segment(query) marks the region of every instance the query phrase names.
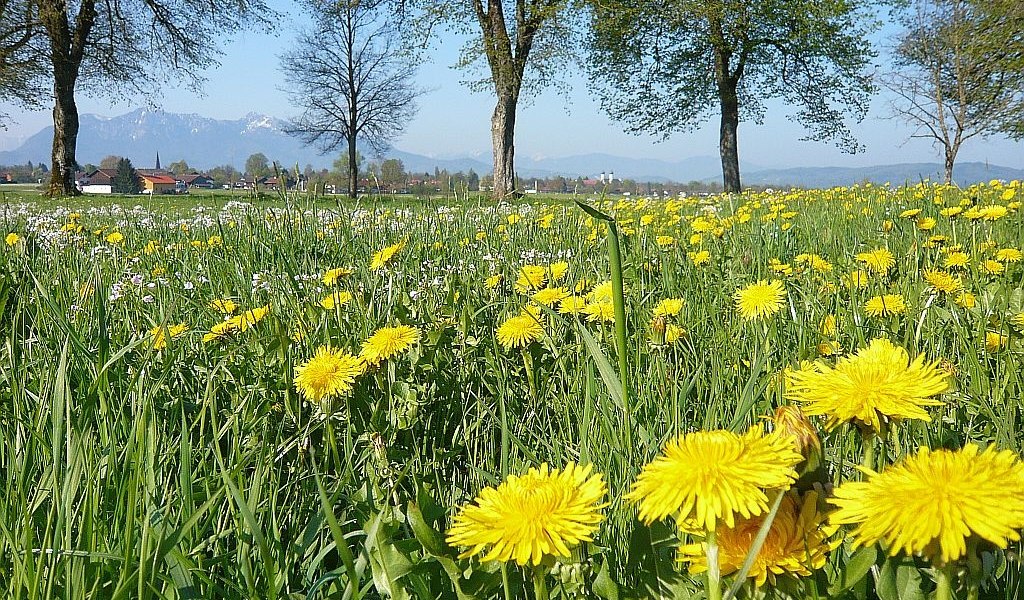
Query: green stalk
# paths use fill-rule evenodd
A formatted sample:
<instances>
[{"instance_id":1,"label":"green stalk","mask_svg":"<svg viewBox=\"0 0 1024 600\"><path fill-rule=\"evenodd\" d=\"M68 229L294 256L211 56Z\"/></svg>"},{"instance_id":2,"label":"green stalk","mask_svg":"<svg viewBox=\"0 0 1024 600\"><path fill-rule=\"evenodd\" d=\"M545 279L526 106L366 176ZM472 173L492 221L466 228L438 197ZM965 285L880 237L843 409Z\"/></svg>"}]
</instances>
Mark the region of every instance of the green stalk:
<instances>
[{"instance_id":1,"label":"green stalk","mask_svg":"<svg viewBox=\"0 0 1024 600\"><path fill-rule=\"evenodd\" d=\"M546 569L540 565L535 565L533 568L533 580L536 600L549 600L549 595L545 579L546 573Z\"/></svg>"},{"instance_id":2,"label":"green stalk","mask_svg":"<svg viewBox=\"0 0 1024 600\"><path fill-rule=\"evenodd\" d=\"M951 567L947 565L937 569L937 586L935 596L935 600L953 600L952 583Z\"/></svg>"},{"instance_id":3,"label":"green stalk","mask_svg":"<svg viewBox=\"0 0 1024 600\"><path fill-rule=\"evenodd\" d=\"M719 549L717 543L717 535L715 531L708 531L706 538L707 549L706 552L708 567L707 574L707 584L706 588L707 596L707 600L722 600L720 567L719 560Z\"/></svg>"}]
</instances>

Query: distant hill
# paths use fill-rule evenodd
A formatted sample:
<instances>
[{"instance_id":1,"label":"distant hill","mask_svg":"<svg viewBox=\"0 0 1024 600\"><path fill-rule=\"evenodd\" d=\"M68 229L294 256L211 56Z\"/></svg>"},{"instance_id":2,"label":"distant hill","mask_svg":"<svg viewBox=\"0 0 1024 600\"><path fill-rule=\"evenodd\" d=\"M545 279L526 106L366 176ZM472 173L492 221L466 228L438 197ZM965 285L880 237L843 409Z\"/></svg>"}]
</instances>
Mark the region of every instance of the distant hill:
<instances>
[{"instance_id":1,"label":"distant hill","mask_svg":"<svg viewBox=\"0 0 1024 600\"><path fill-rule=\"evenodd\" d=\"M79 162L97 164L107 155L127 156L138 168L152 167L159 152L163 166L184 158L191 166L202 169L224 164L242 168L247 157L259 151L286 167L311 165L316 168L330 167L340 151L325 155L283 132L285 122L274 117L252 113L239 120L216 120L193 114L138 109L110 119L90 114L81 115L77 154ZM595 153L564 157L531 157L520 153L516 160L518 174L524 178L553 176L594 177L601 173L614 173L615 177L654 182L721 181L720 160L715 156L690 157L674 161L624 157ZM744 183L775 186L830 187L865 182L900 184L924 179L941 180L942 166L936 163L899 164L870 167L828 167L768 169L741 161L741 173ZM385 156L402 160L409 173L433 173L435 169L467 172L471 169L482 175L491 172L489 156L436 158L392 149ZM17 149L0 153L0 164L24 164L29 161L49 163L53 127L47 127L29 138ZM955 171L956 181L962 185L993 179L1024 179L1024 170L979 163L962 163Z\"/></svg>"}]
</instances>

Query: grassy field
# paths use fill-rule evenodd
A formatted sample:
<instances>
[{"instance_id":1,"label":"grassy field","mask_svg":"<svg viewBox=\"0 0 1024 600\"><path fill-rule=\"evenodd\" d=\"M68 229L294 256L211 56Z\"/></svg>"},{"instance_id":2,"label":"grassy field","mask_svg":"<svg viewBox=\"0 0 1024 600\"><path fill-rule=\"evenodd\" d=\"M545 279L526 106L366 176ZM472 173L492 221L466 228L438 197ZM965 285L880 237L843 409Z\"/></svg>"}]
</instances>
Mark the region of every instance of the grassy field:
<instances>
[{"instance_id":1,"label":"grassy field","mask_svg":"<svg viewBox=\"0 0 1024 600\"><path fill-rule=\"evenodd\" d=\"M721 549L723 593L752 598L1017 598L1021 592L1020 542L973 531L966 552L941 558L931 546L901 552L897 542L854 544L853 528L825 522L834 489L873 477L858 464L885 473L926 448L992 447L1021 454L1023 304L1021 185L992 183L963 190L941 186L867 187L663 200L588 201L617 222L613 237L602 219L563 199L496 205L483 199L326 201L297 196L250 201L226 196L48 200L6 193L0 212L0 455L0 590L8 598L718 598L717 579L702 572L700 556ZM945 384L916 415L899 413L875 423L845 418L799 420L805 434L820 440L819 469L809 468L815 444L805 442L796 486L764 485L766 503L744 521L750 545L764 524L761 557L742 569L744 549L728 563L729 519L714 535L690 522L638 517L638 495L626 497L648 463L681 434L714 430L771 436L786 428L770 417L783 405L815 406L797 386L801 376L843 366L881 337L943 373ZM448 533L457 514L483 490L545 463L559 470L572 463L594 466L608 492L591 506L600 516L590 537L578 531L568 556L545 550L539 565L459 556L466 548ZM777 523L786 524L790 497L824 515L803 531L789 562L770 563ZM360 363L351 380L327 389L315 358L322 347ZM399 325L415 328L415 340L372 356L374 332ZM736 295L761 281L784 291L745 317ZM549 514L524 499L535 518L526 531ZM1006 527L1024 528L1024 515L1015 514ZM811 558L810 534L823 551Z\"/></svg>"}]
</instances>

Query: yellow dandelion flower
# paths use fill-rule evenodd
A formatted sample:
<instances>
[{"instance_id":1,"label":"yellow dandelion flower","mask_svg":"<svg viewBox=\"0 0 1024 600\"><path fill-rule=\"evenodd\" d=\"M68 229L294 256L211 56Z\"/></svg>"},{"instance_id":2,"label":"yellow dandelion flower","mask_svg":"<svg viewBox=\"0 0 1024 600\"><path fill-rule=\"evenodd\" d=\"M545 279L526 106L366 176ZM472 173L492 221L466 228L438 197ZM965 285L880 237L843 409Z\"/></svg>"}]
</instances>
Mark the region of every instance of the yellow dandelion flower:
<instances>
[{"instance_id":1,"label":"yellow dandelion flower","mask_svg":"<svg viewBox=\"0 0 1024 600\"><path fill-rule=\"evenodd\" d=\"M270 311L270 304L250 310L248 310L233 318L229 321L235 330L242 332L248 329L261 321Z\"/></svg>"},{"instance_id":2,"label":"yellow dandelion flower","mask_svg":"<svg viewBox=\"0 0 1024 600\"><path fill-rule=\"evenodd\" d=\"M613 302L609 301L590 302L584 306L581 312L586 315L589 322L599 322L614 323L615 319Z\"/></svg>"},{"instance_id":3,"label":"yellow dandelion flower","mask_svg":"<svg viewBox=\"0 0 1024 600\"><path fill-rule=\"evenodd\" d=\"M793 275L793 269L791 265L787 263L784 263L774 258L769 261L769 266L773 273L785 276Z\"/></svg>"},{"instance_id":4,"label":"yellow dandelion flower","mask_svg":"<svg viewBox=\"0 0 1024 600\"><path fill-rule=\"evenodd\" d=\"M667 248L673 246L675 243L675 237L662 235L656 237L656 244L661 248Z\"/></svg>"},{"instance_id":5,"label":"yellow dandelion flower","mask_svg":"<svg viewBox=\"0 0 1024 600\"><path fill-rule=\"evenodd\" d=\"M348 303L353 297L351 293L346 291L335 291L330 294L322 298L320 302L321 307L327 310L333 310L337 307L340 307Z\"/></svg>"},{"instance_id":6,"label":"yellow dandelion flower","mask_svg":"<svg viewBox=\"0 0 1024 600\"><path fill-rule=\"evenodd\" d=\"M899 214L899 218L905 218L912 219L917 217L921 214L922 210L918 208L911 209L905 210Z\"/></svg>"},{"instance_id":7,"label":"yellow dandelion flower","mask_svg":"<svg viewBox=\"0 0 1024 600\"><path fill-rule=\"evenodd\" d=\"M876 317L887 317L905 314L907 309L905 301L902 295L898 294L884 294L886 295L874 296L865 303L864 308L865 312L870 315Z\"/></svg>"},{"instance_id":8,"label":"yellow dandelion flower","mask_svg":"<svg viewBox=\"0 0 1024 600\"><path fill-rule=\"evenodd\" d=\"M685 338L687 334L686 330L682 327L673 323L667 323L665 331L665 342L668 344L673 344L681 339Z\"/></svg>"},{"instance_id":9,"label":"yellow dandelion flower","mask_svg":"<svg viewBox=\"0 0 1024 600\"><path fill-rule=\"evenodd\" d=\"M7 246L13 246L18 243L21 238L17 233L12 232L7 234L5 238L5 242Z\"/></svg>"},{"instance_id":10,"label":"yellow dandelion flower","mask_svg":"<svg viewBox=\"0 0 1024 600\"><path fill-rule=\"evenodd\" d=\"M516 316L509 318L498 327L496 334L498 342L507 350L517 347L525 347L534 342L543 339L544 329L536 316L527 312L524 312Z\"/></svg>"},{"instance_id":11,"label":"yellow dandelion flower","mask_svg":"<svg viewBox=\"0 0 1024 600\"><path fill-rule=\"evenodd\" d=\"M178 337L188 330L188 326L183 323L175 325L161 326L155 327L149 330L151 341L151 347L156 350L164 350L167 346L168 339L173 339Z\"/></svg>"},{"instance_id":12,"label":"yellow dandelion flower","mask_svg":"<svg viewBox=\"0 0 1024 600\"><path fill-rule=\"evenodd\" d=\"M515 283L516 290L523 294L543 288L546 284L548 271L545 267L536 265L524 265L519 271L518 277Z\"/></svg>"},{"instance_id":13,"label":"yellow dandelion flower","mask_svg":"<svg viewBox=\"0 0 1024 600\"><path fill-rule=\"evenodd\" d=\"M558 310L559 313L568 315L580 313L586 305L587 303L585 299L577 296L570 296L561 300Z\"/></svg>"},{"instance_id":14,"label":"yellow dandelion flower","mask_svg":"<svg viewBox=\"0 0 1024 600\"><path fill-rule=\"evenodd\" d=\"M876 338L851 357L840 358L834 369L819 361L810 369L787 373L785 397L802 404L805 413L812 416L822 415L827 417L826 427L832 429L846 422L855 422L880 431L882 423L889 420L912 419L931 420L924 407L944 405L930 397L948 390L946 375L938 366L939 361L926 363L923 353L912 361L904 349L883 338Z\"/></svg>"},{"instance_id":15,"label":"yellow dandelion flower","mask_svg":"<svg viewBox=\"0 0 1024 600\"><path fill-rule=\"evenodd\" d=\"M401 326L380 328L363 343L359 356L369 365L373 366L390 359L406 351L414 345L420 338L420 331L414 327L402 325Z\"/></svg>"},{"instance_id":16,"label":"yellow dandelion flower","mask_svg":"<svg viewBox=\"0 0 1024 600\"><path fill-rule=\"evenodd\" d=\"M375 271L384 268L393 258L396 254L405 248L407 244L407 240L403 240L393 245L388 246L375 253L372 257L370 265L370 269Z\"/></svg>"},{"instance_id":17,"label":"yellow dandelion flower","mask_svg":"<svg viewBox=\"0 0 1024 600\"><path fill-rule=\"evenodd\" d=\"M601 474L592 474L592 465L580 466L570 462L563 470L550 469L546 463L537 468L531 468L522 476L510 475L499 486L484 488L473 502L463 507L455 517L446 537L449 544L468 548L459 557L466 558L484 553L480 560L508 562L514 559L518 565L539 565L546 556L569 558L571 549L583 542L591 542L603 518L600 511L607 505L602 502L608 490Z\"/></svg>"},{"instance_id":18,"label":"yellow dandelion flower","mask_svg":"<svg viewBox=\"0 0 1024 600\"><path fill-rule=\"evenodd\" d=\"M848 287L852 289L868 287L867 286L870 280L870 275L867 271L861 270L854 270L848 274L845 280Z\"/></svg>"},{"instance_id":19,"label":"yellow dandelion flower","mask_svg":"<svg viewBox=\"0 0 1024 600\"><path fill-rule=\"evenodd\" d=\"M945 208L940 211L940 215L949 218L953 217L962 213L964 209L960 206L954 206Z\"/></svg>"},{"instance_id":20,"label":"yellow dandelion flower","mask_svg":"<svg viewBox=\"0 0 1024 600\"><path fill-rule=\"evenodd\" d=\"M799 264L808 266L810 269L821 272L832 272L833 267L830 263L818 254L813 254L805 253L796 256L795 261Z\"/></svg>"},{"instance_id":21,"label":"yellow dandelion flower","mask_svg":"<svg viewBox=\"0 0 1024 600\"><path fill-rule=\"evenodd\" d=\"M923 278L932 288L938 292L946 294L953 294L959 291L962 287L962 283L960 279L945 271L939 270L928 270L923 273Z\"/></svg>"},{"instance_id":22,"label":"yellow dandelion flower","mask_svg":"<svg viewBox=\"0 0 1024 600\"><path fill-rule=\"evenodd\" d=\"M565 278L568 272L569 264L565 260L548 265L548 275L551 282L558 282Z\"/></svg>"},{"instance_id":23,"label":"yellow dandelion flower","mask_svg":"<svg viewBox=\"0 0 1024 600\"><path fill-rule=\"evenodd\" d=\"M998 205L990 205L978 208L980 215L983 220L994 221L1000 219L1008 214L1008 210L1006 206Z\"/></svg>"},{"instance_id":24,"label":"yellow dandelion flower","mask_svg":"<svg viewBox=\"0 0 1024 600\"><path fill-rule=\"evenodd\" d=\"M687 256L694 266L703 266L710 263L711 260L709 251L705 250L694 252L688 252Z\"/></svg>"},{"instance_id":25,"label":"yellow dandelion flower","mask_svg":"<svg viewBox=\"0 0 1024 600\"><path fill-rule=\"evenodd\" d=\"M209 332L203 336L203 343L219 340L238 330L235 324L229 321L223 321L212 326Z\"/></svg>"},{"instance_id":26,"label":"yellow dandelion flower","mask_svg":"<svg viewBox=\"0 0 1024 600\"><path fill-rule=\"evenodd\" d=\"M1021 261L1024 256L1020 250L1016 248L1010 247L1008 248L1004 248L997 251L995 257L999 261L1009 263L1016 263Z\"/></svg>"},{"instance_id":27,"label":"yellow dandelion flower","mask_svg":"<svg viewBox=\"0 0 1024 600\"><path fill-rule=\"evenodd\" d=\"M761 280L735 292L734 299L736 307L741 316L746 320L763 319L773 316L782 309L786 293L783 283L778 280Z\"/></svg>"},{"instance_id":28,"label":"yellow dandelion flower","mask_svg":"<svg viewBox=\"0 0 1024 600\"><path fill-rule=\"evenodd\" d=\"M594 286L588 294L589 299L594 302L611 302L613 298L613 285L611 281L605 281Z\"/></svg>"},{"instance_id":29,"label":"yellow dandelion flower","mask_svg":"<svg viewBox=\"0 0 1024 600\"><path fill-rule=\"evenodd\" d=\"M1005 270L1005 266L1000 262L991 259L981 262L980 268L983 272L992 275L1001 275Z\"/></svg>"},{"instance_id":30,"label":"yellow dandelion flower","mask_svg":"<svg viewBox=\"0 0 1024 600\"><path fill-rule=\"evenodd\" d=\"M488 276L485 281L485 286L489 289L494 289L501 283L503 276L499 274Z\"/></svg>"},{"instance_id":31,"label":"yellow dandelion flower","mask_svg":"<svg viewBox=\"0 0 1024 600\"><path fill-rule=\"evenodd\" d=\"M312 403L319 403L323 400L343 395L352 389L356 378L365 371L366 365L363 359L340 350L334 350L329 346L321 346L316 351L313 357L295 368L294 386L306 400Z\"/></svg>"},{"instance_id":32,"label":"yellow dandelion flower","mask_svg":"<svg viewBox=\"0 0 1024 600\"><path fill-rule=\"evenodd\" d=\"M326 285L331 286L336 285L339 280L352 274L354 270L344 267L328 269L323 275L321 280Z\"/></svg>"},{"instance_id":33,"label":"yellow dandelion flower","mask_svg":"<svg viewBox=\"0 0 1024 600\"><path fill-rule=\"evenodd\" d=\"M935 228L937 224L936 219L931 217L922 217L917 219L917 226L919 230L924 231L929 231Z\"/></svg>"},{"instance_id":34,"label":"yellow dandelion flower","mask_svg":"<svg viewBox=\"0 0 1024 600\"><path fill-rule=\"evenodd\" d=\"M969 263L969 257L965 252L956 251L948 254L944 261L944 267L948 269L965 269Z\"/></svg>"},{"instance_id":35,"label":"yellow dandelion flower","mask_svg":"<svg viewBox=\"0 0 1024 600\"><path fill-rule=\"evenodd\" d=\"M1012 324L1022 331L1024 331L1024 312L1020 312L1012 316L1010 320Z\"/></svg>"},{"instance_id":36,"label":"yellow dandelion flower","mask_svg":"<svg viewBox=\"0 0 1024 600\"><path fill-rule=\"evenodd\" d=\"M776 432L765 434L760 426L755 426L742 435L725 430L699 431L681 435L667 444L660 455L645 466L625 498L639 504L639 518L647 524L673 515L681 525L714 532L719 525L734 527L736 517L747 518L764 514L768 508L766 490L787 488L796 478L795 466L803 460L788 435Z\"/></svg>"},{"instance_id":37,"label":"yellow dandelion flower","mask_svg":"<svg viewBox=\"0 0 1024 600\"><path fill-rule=\"evenodd\" d=\"M837 488L829 502L838 508L830 516L830 522L837 525L852 525L855 546L866 546L881 542L890 554L922 554L933 563L942 564L959 559L966 554L969 540L983 539L1000 548L1020 539L1018 531L1024 527L1024 466L1014 452L990 446L983 451L972 443L959 450L931 450L924 448L902 462L879 473L867 471L867 481L847 482Z\"/></svg>"},{"instance_id":38,"label":"yellow dandelion flower","mask_svg":"<svg viewBox=\"0 0 1024 600\"><path fill-rule=\"evenodd\" d=\"M967 291L963 291L955 297L954 302L958 305L964 308L974 308L976 305L976 296L972 293Z\"/></svg>"},{"instance_id":39,"label":"yellow dandelion flower","mask_svg":"<svg viewBox=\"0 0 1024 600\"><path fill-rule=\"evenodd\" d=\"M895 258L891 251L885 248L878 248L870 251L857 254L855 258L858 261L864 263L869 270L876 273L885 273L895 265Z\"/></svg>"},{"instance_id":40,"label":"yellow dandelion flower","mask_svg":"<svg viewBox=\"0 0 1024 600\"><path fill-rule=\"evenodd\" d=\"M1009 336L999 332L988 330L990 331L986 331L984 344L986 351L993 353L998 352L1006 348L1009 342Z\"/></svg>"},{"instance_id":41,"label":"yellow dandelion flower","mask_svg":"<svg viewBox=\"0 0 1024 600\"><path fill-rule=\"evenodd\" d=\"M125 238L120 232L112 232L105 237L105 241L111 244L119 244L123 242Z\"/></svg>"},{"instance_id":42,"label":"yellow dandelion flower","mask_svg":"<svg viewBox=\"0 0 1024 600\"><path fill-rule=\"evenodd\" d=\"M653 312L654 316L678 316L682 309L684 304L684 300L680 298L667 298L662 300L654 307Z\"/></svg>"},{"instance_id":43,"label":"yellow dandelion flower","mask_svg":"<svg viewBox=\"0 0 1024 600\"><path fill-rule=\"evenodd\" d=\"M748 573L758 587L769 583L775 585L777 575L807 576L824 567L829 552L839 545L839 541L829 541L839 527L827 524L825 515L818 509L818 493L811 491L802 498L793 491L785 495L764 542L754 560ZM733 527L723 526L716 531L719 565L722 576L738 572L744 564L765 517L760 515L755 517L738 519ZM689 572L694 575L708 571L707 543L694 543L679 548L679 561L690 563Z\"/></svg>"},{"instance_id":44,"label":"yellow dandelion flower","mask_svg":"<svg viewBox=\"0 0 1024 600\"><path fill-rule=\"evenodd\" d=\"M238 309L238 305L231 299L223 298L225 299L216 299L210 302L209 307L214 310L223 314L232 314Z\"/></svg>"},{"instance_id":45,"label":"yellow dandelion flower","mask_svg":"<svg viewBox=\"0 0 1024 600\"><path fill-rule=\"evenodd\" d=\"M557 304L566 297L570 296L570 292L565 287L558 287L554 288L548 287L538 291L532 295L532 300L541 305L548 306L552 306Z\"/></svg>"},{"instance_id":46,"label":"yellow dandelion flower","mask_svg":"<svg viewBox=\"0 0 1024 600\"><path fill-rule=\"evenodd\" d=\"M819 324L818 331L821 335L827 338L835 338L837 333L837 320L835 315L829 314L824 317Z\"/></svg>"}]
</instances>

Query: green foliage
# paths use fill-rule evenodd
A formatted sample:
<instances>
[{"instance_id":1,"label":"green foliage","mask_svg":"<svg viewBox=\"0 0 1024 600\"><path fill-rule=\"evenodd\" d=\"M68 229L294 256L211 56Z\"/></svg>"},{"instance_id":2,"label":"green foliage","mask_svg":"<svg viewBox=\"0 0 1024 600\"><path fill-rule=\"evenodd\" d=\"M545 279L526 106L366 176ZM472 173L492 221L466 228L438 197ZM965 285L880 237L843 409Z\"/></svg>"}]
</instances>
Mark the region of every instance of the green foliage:
<instances>
[{"instance_id":1,"label":"green foliage","mask_svg":"<svg viewBox=\"0 0 1024 600\"><path fill-rule=\"evenodd\" d=\"M141 190L141 185L139 175L128 158L120 158L117 163L115 176L111 179L111 192L119 194L138 194Z\"/></svg>"}]
</instances>

